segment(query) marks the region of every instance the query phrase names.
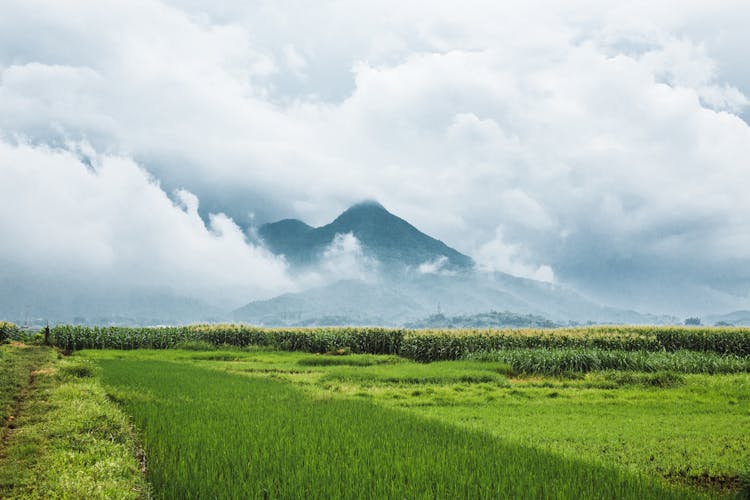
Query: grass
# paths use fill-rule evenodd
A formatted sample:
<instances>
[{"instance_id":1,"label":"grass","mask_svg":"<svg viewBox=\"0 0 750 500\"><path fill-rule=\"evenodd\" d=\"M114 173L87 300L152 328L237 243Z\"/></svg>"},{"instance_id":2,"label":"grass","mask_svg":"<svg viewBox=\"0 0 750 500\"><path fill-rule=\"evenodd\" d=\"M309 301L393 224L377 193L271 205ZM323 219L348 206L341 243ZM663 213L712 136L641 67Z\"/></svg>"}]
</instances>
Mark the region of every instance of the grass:
<instances>
[{"instance_id":1,"label":"grass","mask_svg":"<svg viewBox=\"0 0 750 500\"><path fill-rule=\"evenodd\" d=\"M306 366L362 366L385 365L390 365L403 362L403 358L395 356L381 355L372 355L362 354L360 355L344 355L310 356L304 357L297 362L299 365Z\"/></svg>"},{"instance_id":2,"label":"grass","mask_svg":"<svg viewBox=\"0 0 750 500\"><path fill-rule=\"evenodd\" d=\"M563 376L535 375L515 375L499 362L459 361L424 364L387 356L332 356L260 350L195 352L142 350L138 351L85 351L75 356L112 361L150 360L164 362L167 366L192 365L291 384L314 400L356 400L409 412L421 417L498 437L507 443L536 448L581 462L620 468L630 473L639 473L715 493L731 493L739 490L741 475L750 469L750 435L744 430L750 427L750 375L744 373L723 375L687 374L668 372L607 371L567 373ZM485 373L493 379L484 382ZM352 363L341 364L349 357Z\"/></svg>"},{"instance_id":3,"label":"grass","mask_svg":"<svg viewBox=\"0 0 750 500\"><path fill-rule=\"evenodd\" d=\"M0 498L144 498L148 496L148 487L140 470L135 454L137 450L127 417L107 398L98 380L96 366L84 360L59 360L52 349L40 347L4 346L1 369L6 369L10 360L34 359L33 382L16 386L16 395L22 395L15 408L17 412L0 448Z\"/></svg>"},{"instance_id":4,"label":"grass","mask_svg":"<svg viewBox=\"0 0 750 500\"><path fill-rule=\"evenodd\" d=\"M17 343L0 345L0 425L5 425L10 417L14 417L13 413L23 390L28 384L32 375L32 371L49 360L51 351L40 347L27 346Z\"/></svg>"},{"instance_id":5,"label":"grass","mask_svg":"<svg viewBox=\"0 0 750 500\"><path fill-rule=\"evenodd\" d=\"M641 382L618 384L605 375L593 374L581 380L558 380L540 379L516 382L507 390L486 391L484 400L479 399L476 391L468 389L455 395L443 391L439 400L416 402L411 398L391 399L391 404L405 406L418 414L474 429L480 429L515 443L542 448L570 457L585 457L593 462L616 464L628 470L644 472L674 482L725 491L735 490L740 475L747 469L750 452L750 439L746 431L750 426L750 381L746 375L713 376L697 375L686 376L684 384L668 388L649 386Z\"/></svg>"},{"instance_id":6,"label":"grass","mask_svg":"<svg viewBox=\"0 0 750 500\"><path fill-rule=\"evenodd\" d=\"M507 365L465 361L463 362L437 362L428 364L404 363L397 365L385 364L363 367L355 370L338 368L329 370L320 380L324 383L332 381L365 384L443 384L466 383L493 383L503 386L507 385L506 375L511 371ZM304 364L305 357L297 363Z\"/></svg>"},{"instance_id":7,"label":"grass","mask_svg":"<svg viewBox=\"0 0 750 500\"><path fill-rule=\"evenodd\" d=\"M120 339L121 329L60 329L75 346L116 344L125 350L141 342L182 349L154 350L84 351L60 362L44 347L0 346L0 409L14 428L0 446L0 497L135 497L149 494L133 455L138 452L123 409L133 416L149 462L148 477L160 497L481 497L533 496L557 498L661 498L694 496L747 495L750 485L750 358L746 355L750 329L612 328L558 330L422 332L375 329L319 329L269 330L225 325L168 329L128 329ZM454 361L414 362L395 355L396 351L421 361L462 358ZM106 381L106 397L99 380ZM237 341L242 348L225 345Z\"/></svg>"},{"instance_id":8,"label":"grass","mask_svg":"<svg viewBox=\"0 0 750 500\"><path fill-rule=\"evenodd\" d=\"M639 475L555 455L538 448L525 447L431 419L420 418L411 413L344 397L332 397L325 391L303 390L260 371L245 377L219 368L234 370L241 365L292 372L306 356L287 359L275 353L243 354L245 361L189 360L189 351L169 353L164 360L138 358L140 351L125 356L97 352L107 390L132 416L142 436L149 463L148 477L159 497L242 498L254 497L315 498L482 498L513 497L578 498L672 498L690 496L684 491L667 488ZM326 370L374 370L380 366L338 366L314 368ZM410 362L382 366L407 375L414 368ZM314 370L302 374L312 378L324 375ZM377 383L393 383L375 378Z\"/></svg>"}]
</instances>

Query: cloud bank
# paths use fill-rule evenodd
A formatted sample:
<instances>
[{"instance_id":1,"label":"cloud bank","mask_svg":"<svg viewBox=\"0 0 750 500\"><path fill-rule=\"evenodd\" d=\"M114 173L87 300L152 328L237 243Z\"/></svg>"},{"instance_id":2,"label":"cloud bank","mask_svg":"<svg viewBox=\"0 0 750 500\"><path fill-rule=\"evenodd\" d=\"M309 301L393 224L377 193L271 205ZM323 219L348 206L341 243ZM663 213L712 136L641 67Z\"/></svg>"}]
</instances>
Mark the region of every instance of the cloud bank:
<instances>
[{"instance_id":1,"label":"cloud bank","mask_svg":"<svg viewBox=\"0 0 750 500\"><path fill-rule=\"evenodd\" d=\"M148 289L154 286L173 290L181 295L199 297L218 306L239 306L248 297L268 297L291 288L292 283L286 272L286 262L263 249L248 243L242 230L224 214L211 214L207 226L198 214L198 198L187 190L176 191L172 200L147 172L128 158L97 155L84 146L69 147L79 153L23 143L15 144L0 141L0 169L3 173L0 194L4 207L0 215L0 233L7 236L0 247L0 262L31 274L41 274L51 280L94 281L111 290L126 288Z\"/></svg>"},{"instance_id":2,"label":"cloud bank","mask_svg":"<svg viewBox=\"0 0 750 500\"><path fill-rule=\"evenodd\" d=\"M749 71L744 61L749 39L742 19L750 15L750 7L741 1L688 1L675 10L671 2L477 2L468 7L446 2L318 2L306 5L283 1L220 3L203 1L65 2L6 1L0 24L0 133L4 138L0 160L3 189L3 234L11 244L2 252L9 265L96 274L105 269L114 280L160 282L199 295L256 298L294 287L280 262L242 239L248 225L295 216L314 224L325 223L356 200L374 198L421 229L476 258L482 268L573 285L602 301L658 312L686 313L747 306L750 301L750 206L745 186L750 183ZM78 253L73 238L52 249L33 242L38 229L88 238L87 253ZM128 199L142 200L131 219L122 215ZM79 159L81 143L90 145L93 167ZM34 200L40 193L62 206L59 212Z\"/></svg>"}]
</instances>

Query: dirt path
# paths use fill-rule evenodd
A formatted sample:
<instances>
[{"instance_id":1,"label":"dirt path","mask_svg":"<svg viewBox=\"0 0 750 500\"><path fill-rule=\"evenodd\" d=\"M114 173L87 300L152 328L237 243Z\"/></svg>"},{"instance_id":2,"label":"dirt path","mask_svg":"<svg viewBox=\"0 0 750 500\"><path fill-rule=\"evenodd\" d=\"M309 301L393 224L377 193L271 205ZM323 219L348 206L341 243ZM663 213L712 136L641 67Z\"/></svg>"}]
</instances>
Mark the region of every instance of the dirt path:
<instances>
[{"instance_id":1,"label":"dirt path","mask_svg":"<svg viewBox=\"0 0 750 500\"><path fill-rule=\"evenodd\" d=\"M50 361L52 352L49 348L38 346L29 346L15 342L3 347L3 356L0 366L0 377L2 381L0 388L0 399L2 406L0 417L3 426L1 431L0 444L0 461L6 458L5 452L7 444L16 428L17 421L24 405L32 390L38 373L52 369L42 367Z\"/></svg>"}]
</instances>

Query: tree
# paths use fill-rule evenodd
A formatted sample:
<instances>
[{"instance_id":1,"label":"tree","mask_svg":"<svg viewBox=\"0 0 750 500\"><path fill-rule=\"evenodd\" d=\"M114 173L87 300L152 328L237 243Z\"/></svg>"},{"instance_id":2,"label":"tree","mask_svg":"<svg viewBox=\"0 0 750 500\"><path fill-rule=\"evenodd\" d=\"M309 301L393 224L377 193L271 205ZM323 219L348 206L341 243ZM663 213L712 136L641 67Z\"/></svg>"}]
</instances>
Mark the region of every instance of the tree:
<instances>
[{"instance_id":1,"label":"tree","mask_svg":"<svg viewBox=\"0 0 750 500\"><path fill-rule=\"evenodd\" d=\"M701 321L700 318L696 317L690 317L685 319L684 324L690 326L697 326L701 325Z\"/></svg>"}]
</instances>

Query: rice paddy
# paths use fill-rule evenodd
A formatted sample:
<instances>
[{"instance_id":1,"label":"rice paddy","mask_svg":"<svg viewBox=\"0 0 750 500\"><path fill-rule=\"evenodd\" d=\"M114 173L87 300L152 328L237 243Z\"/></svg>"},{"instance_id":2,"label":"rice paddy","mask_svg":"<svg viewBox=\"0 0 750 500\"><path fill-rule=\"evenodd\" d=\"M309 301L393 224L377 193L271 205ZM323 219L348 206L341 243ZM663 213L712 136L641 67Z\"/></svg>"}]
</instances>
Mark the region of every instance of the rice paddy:
<instances>
[{"instance_id":1,"label":"rice paddy","mask_svg":"<svg viewBox=\"0 0 750 500\"><path fill-rule=\"evenodd\" d=\"M667 492L641 492L644 498L660 498L664 495L705 496L738 495L750 452L750 439L745 431L750 425L750 377L747 373L721 374L683 374L671 371L604 370L567 372L560 376L518 373L509 365L493 359L418 363L390 355L323 355L248 348L241 350L225 348L208 351L154 350L116 351L85 351L79 355L100 361L109 389L134 416L139 407L168 397L165 387L147 388L164 382L166 376L179 368L193 374L194 383L204 379L208 371L221 373L225 385L237 377L275 383L273 393L293 389L300 404L326 405L336 401L395 411L403 418L415 419L420 427L429 422L483 436L483 441L495 439L505 447L539 451L551 459L562 459L584 469L609 470L666 488ZM127 388L106 374L117 370L117 378L147 372L146 366L131 363L154 363L149 381ZM364 416L357 426L380 425L390 413ZM186 401L197 401L198 388L191 388L171 405L176 409ZM341 432L355 420L330 417ZM272 403L291 413L310 414L286 403ZM413 430L405 435L391 429L398 440L409 440ZM213 419L195 408L192 412L198 418ZM476 495L492 497L489 491L475 490ZM155 414L143 417L145 423L154 421ZM245 433L232 431L235 442ZM494 450L485 460L496 460ZM152 411L165 415L165 407ZM472 448L472 453L482 454L481 448ZM216 403L205 403L200 404L211 409ZM568 492L559 498L574 498ZM599 490L594 497L608 494ZM187 381L177 385L191 387Z\"/></svg>"},{"instance_id":2,"label":"rice paddy","mask_svg":"<svg viewBox=\"0 0 750 500\"><path fill-rule=\"evenodd\" d=\"M130 359L101 360L105 386L132 416L142 433L146 454L149 458L149 479L159 497L172 498L479 498L525 497L564 498L682 498L690 495L685 491L673 489L650 478L603 465L589 464L551 454L541 449L511 444L476 431L461 428L364 401L345 398L314 397L288 383L270 378L246 376L176 362Z\"/></svg>"},{"instance_id":3,"label":"rice paddy","mask_svg":"<svg viewBox=\"0 0 750 500\"><path fill-rule=\"evenodd\" d=\"M102 393L132 419L134 433L142 447L149 492L158 498L695 498L699 497L744 498L750 490L746 479L750 468L750 330L729 328L601 327L553 330L439 331L372 328L263 329L236 325L202 325L170 328L116 328L54 327L49 340L76 361L59 369L63 375L100 384Z\"/></svg>"}]
</instances>

